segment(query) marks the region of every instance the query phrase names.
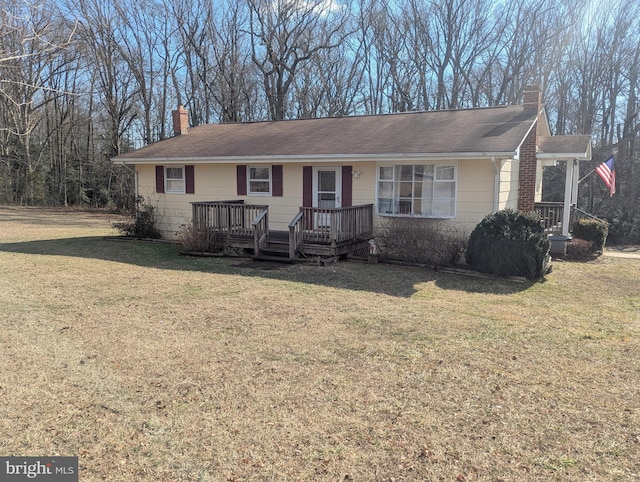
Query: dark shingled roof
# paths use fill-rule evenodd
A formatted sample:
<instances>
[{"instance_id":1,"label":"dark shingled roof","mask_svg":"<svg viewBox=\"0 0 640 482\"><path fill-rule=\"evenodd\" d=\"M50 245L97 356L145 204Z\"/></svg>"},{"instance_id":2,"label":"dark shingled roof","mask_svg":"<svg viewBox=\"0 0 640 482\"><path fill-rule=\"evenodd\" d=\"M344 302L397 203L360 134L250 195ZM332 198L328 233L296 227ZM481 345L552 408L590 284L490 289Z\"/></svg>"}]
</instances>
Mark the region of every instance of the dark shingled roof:
<instances>
[{"instance_id":1,"label":"dark shingled roof","mask_svg":"<svg viewBox=\"0 0 640 482\"><path fill-rule=\"evenodd\" d=\"M181 160L223 160L227 158L238 158L328 156L365 156L429 154L513 153L519 147L538 114L521 106L500 107L434 111L382 115L245 123L209 124L190 129L187 134L170 138L114 158L115 162L141 162Z\"/></svg>"}]
</instances>

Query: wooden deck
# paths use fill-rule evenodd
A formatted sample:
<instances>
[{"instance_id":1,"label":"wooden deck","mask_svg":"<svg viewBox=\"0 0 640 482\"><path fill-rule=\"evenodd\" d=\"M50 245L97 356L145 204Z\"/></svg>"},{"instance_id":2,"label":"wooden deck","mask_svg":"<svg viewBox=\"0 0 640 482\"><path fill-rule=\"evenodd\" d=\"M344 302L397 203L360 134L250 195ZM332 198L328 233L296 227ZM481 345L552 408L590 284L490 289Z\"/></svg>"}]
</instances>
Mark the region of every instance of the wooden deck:
<instances>
[{"instance_id":1,"label":"wooden deck","mask_svg":"<svg viewBox=\"0 0 640 482\"><path fill-rule=\"evenodd\" d=\"M324 209L301 207L288 226L288 231L273 231L269 229L269 206L246 204L241 201L193 202L193 222L197 227L209 229L216 234L216 241L212 249L235 248L249 252L255 257L270 257L291 260L313 257L339 257L367 247L373 230L373 204L341 208Z\"/></svg>"}]
</instances>

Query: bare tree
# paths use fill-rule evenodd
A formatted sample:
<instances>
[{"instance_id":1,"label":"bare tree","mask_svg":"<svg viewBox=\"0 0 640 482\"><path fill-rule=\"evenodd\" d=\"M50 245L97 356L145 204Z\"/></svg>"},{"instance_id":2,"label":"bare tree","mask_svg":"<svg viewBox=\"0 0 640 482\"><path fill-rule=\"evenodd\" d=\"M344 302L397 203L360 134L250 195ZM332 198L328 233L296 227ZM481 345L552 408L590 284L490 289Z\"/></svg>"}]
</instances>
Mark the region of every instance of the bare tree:
<instances>
[{"instance_id":1,"label":"bare tree","mask_svg":"<svg viewBox=\"0 0 640 482\"><path fill-rule=\"evenodd\" d=\"M317 52L313 61L301 68L293 83L293 104L295 108L295 117L300 118L331 117L356 114L357 110L363 73L360 67L361 50L352 51L347 43L344 43L334 49ZM318 69L323 73L317 76Z\"/></svg>"},{"instance_id":2,"label":"bare tree","mask_svg":"<svg viewBox=\"0 0 640 482\"><path fill-rule=\"evenodd\" d=\"M215 100L220 112L219 117L222 122L236 122L244 120L254 120L261 117L260 111L259 88L256 79L258 74L251 60L251 49L249 35L246 31L246 26L248 19L248 12L245 5L234 0L227 0L224 11L221 15L216 16L215 26L212 30L213 37L212 50L215 68L215 73L209 87L211 94Z\"/></svg>"},{"instance_id":3,"label":"bare tree","mask_svg":"<svg viewBox=\"0 0 640 482\"><path fill-rule=\"evenodd\" d=\"M156 105L158 89L166 90L169 79L165 74L166 70L166 43L170 37L162 39L160 33L169 31L167 17L163 11L163 5L151 0L133 2L123 1L113 3L118 17L119 29L123 31L115 45L121 58L127 65L135 81L136 87L136 96L139 101L135 103L140 106L136 117L141 126L141 137L144 144L150 143L160 137L156 125L164 126L163 118L154 115L154 111L166 114L166 105Z\"/></svg>"},{"instance_id":4,"label":"bare tree","mask_svg":"<svg viewBox=\"0 0 640 482\"><path fill-rule=\"evenodd\" d=\"M170 8L180 39L178 56L180 65L173 73L174 82L178 104L186 105L190 112L190 120L193 126L213 121L213 99L209 92L209 87L212 83L214 68L211 51L213 43L214 19L213 3L201 2L194 0L178 0L170 3Z\"/></svg>"},{"instance_id":5,"label":"bare tree","mask_svg":"<svg viewBox=\"0 0 640 482\"><path fill-rule=\"evenodd\" d=\"M299 0L247 0L249 9L249 25L251 37L252 60L262 75L263 86L271 119L284 119L290 114L288 104L290 89L300 67L311 60L316 52L336 48L348 34L344 30L349 13L346 8L328 0L303 1Z\"/></svg>"},{"instance_id":6,"label":"bare tree","mask_svg":"<svg viewBox=\"0 0 640 482\"><path fill-rule=\"evenodd\" d=\"M47 163L44 159L45 147L49 139L48 131L38 130L43 122L46 105L55 97L51 93L59 94L50 80L67 66L62 53L73 35L73 28L63 21L56 11L43 5L31 4L15 1L7 4L0 14L0 26L2 37L0 48L0 112L3 122L0 128L5 142L0 154L10 181L5 185L12 190L10 196L14 202L34 204L44 201Z\"/></svg>"}]
</instances>

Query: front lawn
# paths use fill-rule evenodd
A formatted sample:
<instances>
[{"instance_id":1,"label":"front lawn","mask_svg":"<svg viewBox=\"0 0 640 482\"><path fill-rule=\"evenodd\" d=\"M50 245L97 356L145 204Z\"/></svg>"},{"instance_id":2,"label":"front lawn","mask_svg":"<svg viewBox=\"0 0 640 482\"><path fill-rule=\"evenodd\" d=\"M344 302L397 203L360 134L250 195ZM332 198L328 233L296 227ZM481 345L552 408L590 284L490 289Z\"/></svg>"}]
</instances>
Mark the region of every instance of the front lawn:
<instances>
[{"instance_id":1,"label":"front lawn","mask_svg":"<svg viewBox=\"0 0 640 482\"><path fill-rule=\"evenodd\" d=\"M401 480L505 480L638 480L640 471L640 260L604 258L590 263L557 262L545 281L533 284L475 278L415 268L347 262L325 266L258 264L241 259L183 257L173 244L110 240L112 217L90 213L0 208L0 454L80 456L80 481Z\"/></svg>"}]
</instances>

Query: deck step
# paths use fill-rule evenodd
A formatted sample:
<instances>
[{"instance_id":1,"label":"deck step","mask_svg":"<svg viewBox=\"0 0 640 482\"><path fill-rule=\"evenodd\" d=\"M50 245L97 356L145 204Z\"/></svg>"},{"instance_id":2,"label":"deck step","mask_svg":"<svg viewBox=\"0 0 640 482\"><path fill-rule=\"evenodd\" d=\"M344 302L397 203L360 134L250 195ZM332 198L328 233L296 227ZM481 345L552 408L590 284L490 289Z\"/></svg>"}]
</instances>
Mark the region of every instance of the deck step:
<instances>
[{"instance_id":1,"label":"deck step","mask_svg":"<svg viewBox=\"0 0 640 482\"><path fill-rule=\"evenodd\" d=\"M283 256L279 256L267 254L262 253L261 255L251 257L255 260L260 261L266 261L286 263L293 263L297 260Z\"/></svg>"},{"instance_id":2,"label":"deck step","mask_svg":"<svg viewBox=\"0 0 640 482\"><path fill-rule=\"evenodd\" d=\"M289 242L273 241L269 241L266 246L261 249L261 252L272 253L280 253L288 255L289 251Z\"/></svg>"}]
</instances>

